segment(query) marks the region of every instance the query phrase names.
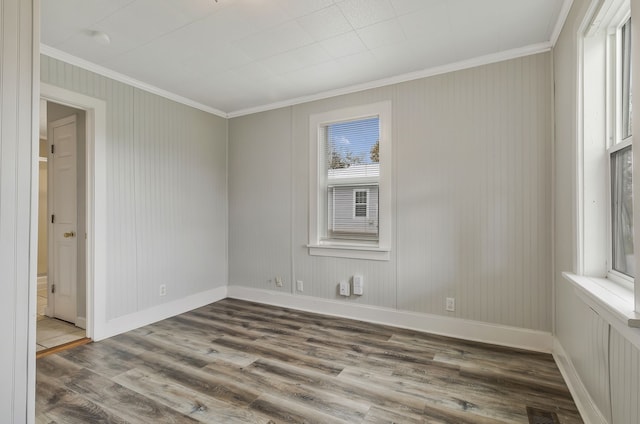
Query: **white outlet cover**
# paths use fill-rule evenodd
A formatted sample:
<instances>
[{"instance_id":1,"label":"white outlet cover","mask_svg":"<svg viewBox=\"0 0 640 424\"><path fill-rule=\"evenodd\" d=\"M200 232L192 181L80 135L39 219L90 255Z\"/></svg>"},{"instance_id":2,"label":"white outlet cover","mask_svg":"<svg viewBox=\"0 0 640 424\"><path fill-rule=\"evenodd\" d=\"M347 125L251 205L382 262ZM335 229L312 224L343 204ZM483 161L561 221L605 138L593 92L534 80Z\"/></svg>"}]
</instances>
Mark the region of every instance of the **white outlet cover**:
<instances>
[{"instance_id":1,"label":"white outlet cover","mask_svg":"<svg viewBox=\"0 0 640 424\"><path fill-rule=\"evenodd\" d=\"M455 298L446 298L446 310L449 311L455 311Z\"/></svg>"},{"instance_id":2,"label":"white outlet cover","mask_svg":"<svg viewBox=\"0 0 640 424\"><path fill-rule=\"evenodd\" d=\"M363 277L359 275L355 275L353 278L353 294L358 295L363 295Z\"/></svg>"}]
</instances>

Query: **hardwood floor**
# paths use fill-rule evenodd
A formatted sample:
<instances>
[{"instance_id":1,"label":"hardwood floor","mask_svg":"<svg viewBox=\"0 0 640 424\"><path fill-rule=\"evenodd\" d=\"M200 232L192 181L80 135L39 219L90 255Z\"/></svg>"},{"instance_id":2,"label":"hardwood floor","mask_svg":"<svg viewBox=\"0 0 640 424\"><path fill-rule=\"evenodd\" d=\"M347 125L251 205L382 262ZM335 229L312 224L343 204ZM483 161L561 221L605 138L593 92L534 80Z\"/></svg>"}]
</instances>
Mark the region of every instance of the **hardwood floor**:
<instances>
[{"instance_id":1,"label":"hardwood floor","mask_svg":"<svg viewBox=\"0 0 640 424\"><path fill-rule=\"evenodd\" d=\"M560 423L582 423L572 398L551 356L542 354L463 341L406 330L228 299L97 343L37 359L36 423L194 423L528 423L527 407L556 413Z\"/></svg>"},{"instance_id":2,"label":"hardwood floor","mask_svg":"<svg viewBox=\"0 0 640 424\"><path fill-rule=\"evenodd\" d=\"M48 304L47 291L47 275L38 277L37 282L37 311L36 338L36 351L40 353L68 343L82 339L86 336L86 331L70 323L45 316L45 310Z\"/></svg>"}]
</instances>

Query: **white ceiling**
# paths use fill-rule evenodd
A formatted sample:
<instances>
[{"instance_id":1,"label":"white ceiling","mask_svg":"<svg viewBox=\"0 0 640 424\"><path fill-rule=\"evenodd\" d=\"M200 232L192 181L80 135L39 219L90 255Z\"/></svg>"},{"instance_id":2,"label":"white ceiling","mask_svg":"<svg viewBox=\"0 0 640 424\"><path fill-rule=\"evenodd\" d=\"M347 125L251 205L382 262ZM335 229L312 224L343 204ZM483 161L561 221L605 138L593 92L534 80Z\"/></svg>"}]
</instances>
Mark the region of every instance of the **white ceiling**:
<instances>
[{"instance_id":1,"label":"white ceiling","mask_svg":"<svg viewBox=\"0 0 640 424\"><path fill-rule=\"evenodd\" d=\"M215 109L234 115L276 104L294 103L301 98L350 87L384 83L387 79L484 57L508 57L549 49L564 19L571 0L218 0L50 0L42 0L41 37L44 53L60 51ZM104 31L112 40L109 45L98 44L91 36L91 31Z\"/></svg>"}]
</instances>

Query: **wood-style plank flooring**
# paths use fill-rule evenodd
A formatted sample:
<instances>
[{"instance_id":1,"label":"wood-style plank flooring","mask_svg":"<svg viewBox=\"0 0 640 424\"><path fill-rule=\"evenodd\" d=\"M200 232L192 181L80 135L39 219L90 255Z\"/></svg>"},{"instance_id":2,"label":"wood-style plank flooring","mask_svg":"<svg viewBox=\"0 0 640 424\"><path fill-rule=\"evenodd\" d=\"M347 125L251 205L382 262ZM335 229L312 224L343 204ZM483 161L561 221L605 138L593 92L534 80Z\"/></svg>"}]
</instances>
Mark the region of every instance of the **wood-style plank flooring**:
<instances>
[{"instance_id":1,"label":"wood-style plank flooring","mask_svg":"<svg viewBox=\"0 0 640 424\"><path fill-rule=\"evenodd\" d=\"M528 423L526 406L557 413L560 423L582 423L576 407L555 363L550 355L480 344L406 330L235 300L227 299L184 314L96 343L86 345L38 359L37 366L36 423L43 423L340 423Z\"/></svg>"},{"instance_id":2,"label":"wood-style plank flooring","mask_svg":"<svg viewBox=\"0 0 640 424\"><path fill-rule=\"evenodd\" d=\"M47 275L37 277L37 311L36 338L36 351L39 353L56 347L65 344L85 338L86 331L70 323L53 318L45 316L44 313L48 303L47 292Z\"/></svg>"}]
</instances>

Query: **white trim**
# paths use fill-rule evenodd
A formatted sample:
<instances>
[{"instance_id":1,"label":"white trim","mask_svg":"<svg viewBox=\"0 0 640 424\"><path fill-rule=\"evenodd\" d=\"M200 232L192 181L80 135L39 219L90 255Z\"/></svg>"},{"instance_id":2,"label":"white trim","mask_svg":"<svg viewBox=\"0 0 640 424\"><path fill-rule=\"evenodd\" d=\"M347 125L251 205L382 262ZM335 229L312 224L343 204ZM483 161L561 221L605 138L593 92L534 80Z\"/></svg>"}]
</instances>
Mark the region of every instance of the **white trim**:
<instances>
[{"instance_id":1,"label":"white trim","mask_svg":"<svg viewBox=\"0 0 640 424\"><path fill-rule=\"evenodd\" d=\"M388 308L351 303L346 300L332 300L272 291L255 289L238 286L229 286L227 296L231 298L256 302L326 315L341 317L446 336L467 340L541 352L550 353L552 348L552 337L550 333L539 331L436 315L397 310Z\"/></svg>"},{"instance_id":2,"label":"white trim","mask_svg":"<svg viewBox=\"0 0 640 424\"><path fill-rule=\"evenodd\" d=\"M26 307L28 314L28 321L26 379L26 423L31 424L35 423L36 385L36 370L37 308L37 273L38 231L39 191L39 165L40 127L39 111L40 99L40 52L39 48L40 32L40 19L41 13L40 0L32 0L32 31L31 47L32 51L31 82L31 106L32 112L31 157L32 163L31 176L30 235L28 287L28 303ZM26 305L16 305L19 311ZM24 412L18 412L14 417L18 417ZM16 381L12 388L16 389ZM14 353L19 348L14 347Z\"/></svg>"},{"instance_id":3,"label":"white trim","mask_svg":"<svg viewBox=\"0 0 640 424\"><path fill-rule=\"evenodd\" d=\"M137 312L123 316L107 321L98 334L94 334L94 340L98 341L160 321L201 307L227 298L227 285L203 292L194 294L177 300L162 304Z\"/></svg>"},{"instance_id":4,"label":"white trim","mask_svg":"<svg viewBox=\"0 0 640 424\"><path fill-rule=\"evenodd\" d=\"M543 42L501 52L486 55L453 63L399 75L328 91L281 101L259 106L241 109L227 113L227 118L233 118L314 101L362 91L386 86L467 69L550 51L552 47L551 42Z\"/></svg>"},{"instance_id":5,"label":"white trim","mask_svg":"<svg viewBox=\"0 0 640 424\"><path fill-rule=\"evenodd\" d=\"M556 44L563 27L570 12L574 0L564 0L564 1L559 14L555 25L550 38L550 43L553 48Z\"/></svg>"},{"instance_id":6,"label":"white trim","mask_svg":"<svg viewBox=\"0 0 640 424\"><path fill-rule=\"evenodd\" d=\"M554 337L553 344L553 357L569 389L583 421L587 424L597 424L606 423L607 421L590 395L569 357L558 339Z\"/></svg>"},{"instance_id":7,"label":"white trim","mask_svg":"<svg viewBox=\"0 0 640 424\"><path fill-rule=\"evenodd\" d=\"M347 244L343 245L335 244L329 245L307 245L310 255L315 256L336 257L356 259L375 260L386 261L390 260L390 252L388 249L384 249L362 245Z\"/></svg>"},{"instance_id":8,"label":"white trim","mask_svg":"<svg viewBox=\"0 0 640 424\"><path fill-rule=\"evenodd\" d=\"M106 105L104 101L45 83L41 83L39 96L51 101L81 109L86 110L86 176L87 180L86 205L87 238L86 247L87 251L86 260L86 323L87 337L93 338L96 333L100 333L106 321L106 224Z\"/></svg>"},{"instance_id":9,"label":"white trim","mask_svg":"<svg viewBox=\"0 0 640 424\"><path fill-rule=\"evenodd\" d=\"M40 50L42 54L109 78L129 85L171 100L224 118L228 118L228 114L220 110L184 97L159 88L149 84L91 62L41 43Z\"/></svg>"}]
</instances>

